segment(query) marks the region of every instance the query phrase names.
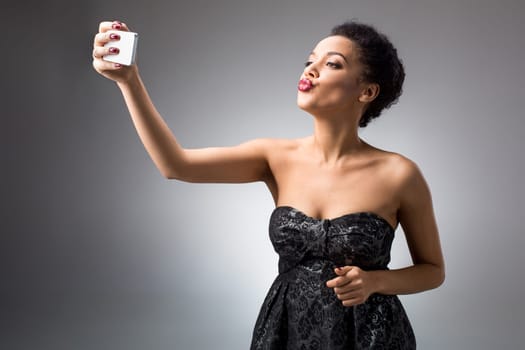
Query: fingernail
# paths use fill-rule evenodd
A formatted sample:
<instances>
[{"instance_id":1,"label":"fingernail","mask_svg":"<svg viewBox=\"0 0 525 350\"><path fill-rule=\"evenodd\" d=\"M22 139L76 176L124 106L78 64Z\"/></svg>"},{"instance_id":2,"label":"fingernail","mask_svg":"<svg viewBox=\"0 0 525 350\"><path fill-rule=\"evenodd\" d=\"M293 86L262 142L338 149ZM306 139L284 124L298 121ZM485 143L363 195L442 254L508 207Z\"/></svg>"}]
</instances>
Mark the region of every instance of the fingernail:
<instances>
[{"instance_id":1,"label":"fingernail","mask_svg":"<svg viewBox=\"0 0 525 350\"><path fill-rule=\"evenodd\" d=\"M114 65L117 69L118 68L122 67L122 65L118 63L114 63L116 64Z\"/></svg>"},{"instance_id":2,"label":"fingernail","mask_svg":"<svg viewBox=\"0 0 525 350\"><path fill-rule=\"evenodd\" d=\"M110 35L110 39L114 40L118 40L120 39L120 35L113 33L111 34Z\"/></svg>"},{"instance_id":3,"label":"fingernail","mask_svg":"<svg viewBox=\"0 0 525 350\"><path fill-rule=\"evenodd\" d=\"M113 23L112 26L113 29L121 29L122 25L121 27L121 24L117 23Z\"/></svg>"},{"instance_id":4,"label":"fingernail","mask_svg":"<svg viewBox=\"0 0 525 350\"><path fill-rule=\"evenodd\" d=\"M118 53L119 51L119 49L115 47L110 47L109 50L110 53Z\"/></svg>"}]
</instances>

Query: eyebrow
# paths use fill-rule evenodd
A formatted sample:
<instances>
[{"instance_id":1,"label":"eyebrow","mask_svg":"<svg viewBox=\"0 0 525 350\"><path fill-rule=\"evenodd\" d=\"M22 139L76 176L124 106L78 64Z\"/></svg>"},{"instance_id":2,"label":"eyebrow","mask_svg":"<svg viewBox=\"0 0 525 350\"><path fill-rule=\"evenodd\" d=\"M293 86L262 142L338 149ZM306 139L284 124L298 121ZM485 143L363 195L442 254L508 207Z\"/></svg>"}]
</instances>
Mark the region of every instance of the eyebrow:
<instances>
[{"instance_id":1,"label":"eyebrow","mask_svg":"<svg viewBox=\"0 0 525 350\"><path fill-rule=\"evenodd\" d=\"M348 62L346 58L342 53L334 51L331 51L327 52L327 54L328 56L337 55L342 57L347 64ZM317 56L312 50L311 55Z\"/></svg>"}]
</instances>

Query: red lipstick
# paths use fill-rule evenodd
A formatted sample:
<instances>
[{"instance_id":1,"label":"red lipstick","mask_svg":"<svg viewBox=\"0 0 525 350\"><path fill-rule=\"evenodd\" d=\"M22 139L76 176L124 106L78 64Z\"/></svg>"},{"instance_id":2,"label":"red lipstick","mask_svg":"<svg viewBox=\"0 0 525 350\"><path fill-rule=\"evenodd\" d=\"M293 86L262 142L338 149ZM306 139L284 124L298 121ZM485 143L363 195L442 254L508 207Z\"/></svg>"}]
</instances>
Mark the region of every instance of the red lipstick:
<instances>
[{"instance_id":1,"label":"red lipstick","mask_svg":"<svg viewBox=\"0 0 525 350\"><path fill-rule=\"evenodd\" d=\"M312 89L313 88L313 84L310 80L306 79L300 79L298 86L299 91L306 92Z\"/></svg>"}]
</instances>

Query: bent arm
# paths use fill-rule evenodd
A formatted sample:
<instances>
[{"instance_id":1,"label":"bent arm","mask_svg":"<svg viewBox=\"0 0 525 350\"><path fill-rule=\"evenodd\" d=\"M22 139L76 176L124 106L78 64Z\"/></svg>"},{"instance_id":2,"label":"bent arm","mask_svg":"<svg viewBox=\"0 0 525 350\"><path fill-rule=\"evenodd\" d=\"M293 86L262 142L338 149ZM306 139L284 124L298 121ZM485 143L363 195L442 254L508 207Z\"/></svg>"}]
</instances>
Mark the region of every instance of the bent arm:
<instances>
[{"instance_id":1,"label":"bent arm","mask_svg":"<svg viewBox=\"0 0 525 350\"><path fill-rule=\"evenodd\" d=\"M136 130L149 155L163 176L167 178L195 182L247 182L263 180L272 187L272 176L267 159L269 147L274 143L270 140L256 140L233 147L211 148L205 148L197 150L187 150L182 148L167 125L154 106L141 79L136 65L125 66L104 60L105 56L118 53L118 48L110 47L111 42L120 40L120 36L109 31L112 29L126 31L130 30L126 24L118 21L104 21L99 24L99 32L95 35L93 47L93 67L101 75L116 82L122 92Z\"/></svg>"},{"instance_id":2,"label":"bent arm","mask_svg":"<svg viewBox=\"0 0 525 350\"><path fill-rule=\"evenodd\" d=\"M137 67L133 67L136 71L129 80L117 83L122 93L137 132L149 155L163 176L169 179L176 179L191 182L242 182L263 181L268 177L270 172L266 156L266 147L270 141L266 140L255 140L233 147L204 148L192 150L188 150L181 147L166 123L154 106L138 73Z\"/></svg>"},{"instance_id":3,"label":"bent arm","mask_svg":"<svg viewBox=\"0 0 525 350\"><path fill-rule=\"evenodd\" d=\"M436 221L434 215L430 191L420 171L411 161L403 170L399 214L399 220L407 238L407 242L413 261L414 266L394 270L374 271L370 272L376 284L375 292L383 294L410 294L436 288L443 283L445 276L445 270Z\"/></svg>"}]
</instances>

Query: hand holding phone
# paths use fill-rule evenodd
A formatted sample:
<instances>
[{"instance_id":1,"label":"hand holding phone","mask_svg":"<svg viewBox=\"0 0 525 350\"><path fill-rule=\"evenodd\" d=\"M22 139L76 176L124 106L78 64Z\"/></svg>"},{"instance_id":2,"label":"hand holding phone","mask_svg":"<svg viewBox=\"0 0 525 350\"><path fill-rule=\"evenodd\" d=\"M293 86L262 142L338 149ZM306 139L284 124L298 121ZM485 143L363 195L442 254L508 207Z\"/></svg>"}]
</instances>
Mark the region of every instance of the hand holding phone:
<instances>
[{"instance_id":1,"label":"hand holding phone","mask_svg":"<svg viewBox=\"0 0 525 350\"><path fill-rule=\"evenodd\" d=\"M104 45L106 47L114 47L119 49L119 52L116 54L111 54L102 57L106 61L117 63L128 66L133 64L135 62L135 58L138 39L138 34L133 32L125 31L111 30L107 33L114 33L120 36L120 40L113 40L109 42Z\"/></svg>"}]
</instances>

